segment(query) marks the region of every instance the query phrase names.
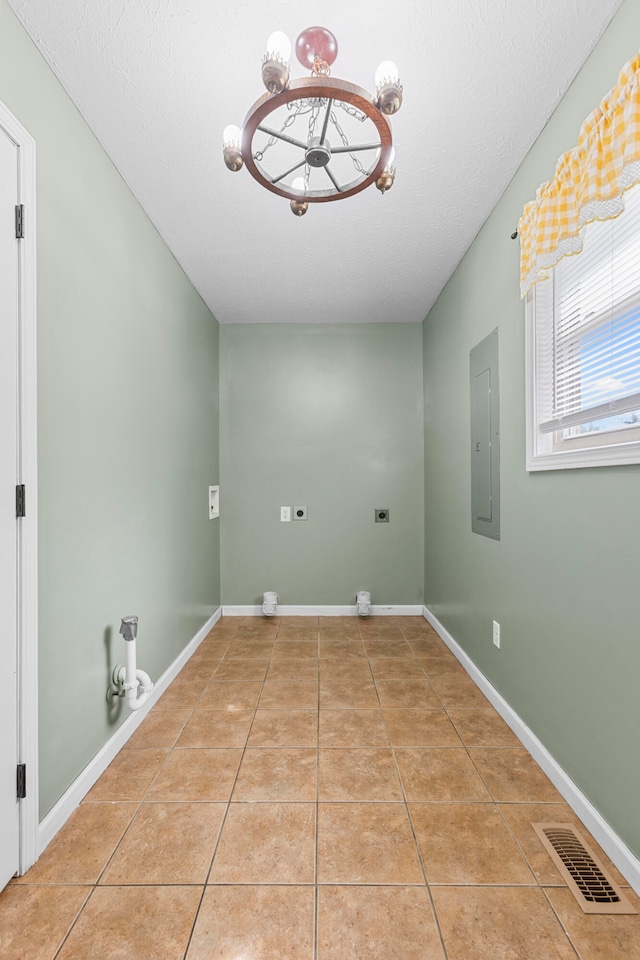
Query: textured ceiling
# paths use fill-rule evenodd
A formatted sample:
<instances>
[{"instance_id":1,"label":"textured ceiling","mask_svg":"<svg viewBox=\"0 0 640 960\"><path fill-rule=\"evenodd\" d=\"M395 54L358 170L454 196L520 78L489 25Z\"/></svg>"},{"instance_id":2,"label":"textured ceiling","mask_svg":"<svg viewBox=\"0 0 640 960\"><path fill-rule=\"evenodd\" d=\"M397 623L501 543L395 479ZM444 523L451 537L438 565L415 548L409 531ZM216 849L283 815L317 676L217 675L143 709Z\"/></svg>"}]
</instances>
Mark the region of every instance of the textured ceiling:
<instances>
[{"instance_id":1,"label":"textured ceiling","mask_svg":"<svg viewBox=\"0 0 640 960\"><path fill-rule=\"evenodd\" d=\"M375 6L360 0L117 0L8 0L208 306L220 322L421 322L622 0L401 0ZM263 93L259 67L269 33L283 29L293 41L303 28L320 23L336 34L340 51L331 73L372 90L374 69L383 58L396 61L405 90L404 108L392 119L398 171L394 188L384 197L373 187L345 201L311 205L306 217L294 218L287 201L261 188L245 170L233 175L223 165L220 134L228 123L241 124L250 105ZM305 75L294 58L292 76Z\"/></svg>"}]
</instances>

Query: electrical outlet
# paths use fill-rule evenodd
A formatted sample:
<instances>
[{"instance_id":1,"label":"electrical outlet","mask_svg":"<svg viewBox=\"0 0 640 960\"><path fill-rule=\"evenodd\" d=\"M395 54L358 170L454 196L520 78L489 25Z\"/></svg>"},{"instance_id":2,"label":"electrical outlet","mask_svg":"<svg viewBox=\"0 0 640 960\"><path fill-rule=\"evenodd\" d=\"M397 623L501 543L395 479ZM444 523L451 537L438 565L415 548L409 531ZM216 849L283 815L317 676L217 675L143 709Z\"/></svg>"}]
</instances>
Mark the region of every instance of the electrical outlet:
<instances>
[{"instance_id":1,"label":"electrical outlet","mask_svg":"<svg viewBox=\"0 0 640 960\"><path fill-rule=\"evenodd\" d=\"M212 520L219 517L219 485L214 486L209 486L209 519Z\"/></svg>"},{"instance_id":2,"label":"electrical outlet","mask_svg":"<svg viewBox=\"0 0 640 960\"><path fill-rule=\"evenodd\" d=\"M281 506L281 513L280 518L281 522L290 522L291 518L291 508L288 506Z\"/></svg>"},{"instance_id":3,"label":"electrical outlet","mask_svg":"<svg viewBox=\"0 0 640 960\"><path fill-rule=\"evenodd\" d=\"M388 508L375 508L375 523L389 523L389 512Z\"/></svg>"},{"instance_id":4,"label":"electrical outlet","mask_svg":"<svg viewBox=\"0 0 640 960\"><path fill-rule=\"evenodd\" d=\"M499 650L501 646L500 624L494 620L493 623L493 643Z\"/></svg>"},{"instance_id":5,"label":"electrical outlet","mask_svg":"<svg viewBox=\"0 0 640 960\"><path fill-rule=\"evenodd\" d=\"M307 520L307 506L294 506L293 511L293 520Z\"/></svg>"}]
</instances>

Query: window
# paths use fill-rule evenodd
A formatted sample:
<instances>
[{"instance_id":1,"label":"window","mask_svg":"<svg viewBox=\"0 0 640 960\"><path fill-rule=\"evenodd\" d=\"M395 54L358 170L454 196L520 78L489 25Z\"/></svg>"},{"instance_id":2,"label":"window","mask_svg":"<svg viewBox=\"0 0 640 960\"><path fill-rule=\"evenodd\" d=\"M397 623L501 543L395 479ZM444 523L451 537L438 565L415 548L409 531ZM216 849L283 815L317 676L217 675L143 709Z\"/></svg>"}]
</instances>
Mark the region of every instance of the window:
<instances>
[{"instance_id":1,"label":"window","mask_svg":"<svg viewBox=\"0 0 640 960\"><path fill-rule=\"evenodd\" d=\"M592 222L582 229L583 250L578 256L565 256L554 268L548 280L537 283L527 295L527 470L544 470L640 462L640 185L625 193L625 211L613 220Z\"/></svg>"}]
</instances>

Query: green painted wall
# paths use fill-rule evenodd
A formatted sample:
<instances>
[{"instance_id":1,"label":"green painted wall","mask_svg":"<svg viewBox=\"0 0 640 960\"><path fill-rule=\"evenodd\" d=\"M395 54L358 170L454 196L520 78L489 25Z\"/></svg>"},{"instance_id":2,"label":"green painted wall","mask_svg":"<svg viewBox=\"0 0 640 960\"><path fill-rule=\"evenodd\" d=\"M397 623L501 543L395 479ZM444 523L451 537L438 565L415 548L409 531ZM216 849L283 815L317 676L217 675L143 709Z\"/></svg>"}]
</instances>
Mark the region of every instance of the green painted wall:
<instances>
[{"instance_id":1,"label":"green painted wall","mask_svg":"<svg viewBox=\"0 0 640 960\"><path fill-rule=\"evenodd\" d=\"M548 124L424 323L426 603L636 854L640 856L640 770L638 740L640 734L638 569L640 558L640 514L637 509L640 466L529 473L525 471L524 307L518 296L519 248L510 238L526 201L534 197L537 186L552 176L558 155L575 144L581 122L614 84L622 64L637 52L640 33L640 4L627 0ZM501 488L502 529L499 543L471 533L470 502L469 350L498 325L500 346ZM492 618L502 625L502 650L492 647Z\"/></svg>"},{"instance_id":2,"label":"green painted wall","mask_svg":"<svg viewBox=\"0 0 640 960\"><path fill-rule=\"evenodd\" d=\"M4 1L0 0L0 97L37 142L38 316L40 719L41 814L45 814L123 720L126 712L112 715L104 699L111 668L124 654L122 638L117 633L121 615L139 614L139 665L157 679L219 604L219 521L207 521L207 485L218 482L218 327L130 191Z\"/></svg>"},{"instance_id":3,"label":"green painted wall","mask_svg":"<svg viewBox=\"0 0 640 960\"><path fill-rule=\"evenodd\" d=\"M297 325L255 324L221 327L221 457L222 593L224 604L260 604L264 590L276 590L282 604L354 604L357 589L370 589L375 604L414 604L422 602L423 560L422 330L419 325L393 324ZM280 523L280 505L307 505L310 518L305 522ZM390 524L374 524L375 507L390 508Z\"/></svg>"}]
</instances>

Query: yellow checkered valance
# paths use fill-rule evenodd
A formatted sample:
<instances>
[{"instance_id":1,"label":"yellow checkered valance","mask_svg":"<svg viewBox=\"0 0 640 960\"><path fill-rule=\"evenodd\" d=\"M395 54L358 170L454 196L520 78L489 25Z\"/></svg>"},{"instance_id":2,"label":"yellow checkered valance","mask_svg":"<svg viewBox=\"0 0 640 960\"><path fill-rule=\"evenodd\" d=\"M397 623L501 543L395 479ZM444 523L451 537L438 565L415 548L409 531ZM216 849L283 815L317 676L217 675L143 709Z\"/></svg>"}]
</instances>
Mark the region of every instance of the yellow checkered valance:
<instances>
[{"instance_id":1,"label":"yellow checkered valance","mask_svg":"<svg viewBox=\"0 0 640 960\"><path fill-rule=\"evenodd\" d=\"M623 192L640 181L640 54L627 63L621 72L616 85L582 125L577 146L559 158L553 179L538 188L535 200L526 204L518 226L521 248L521 293L522 297L534 283L547 277L557 262L564 256L578 253L582 251L581 227L594 220L614 219L624 210Z\"/></svg>"}]
</instances>

